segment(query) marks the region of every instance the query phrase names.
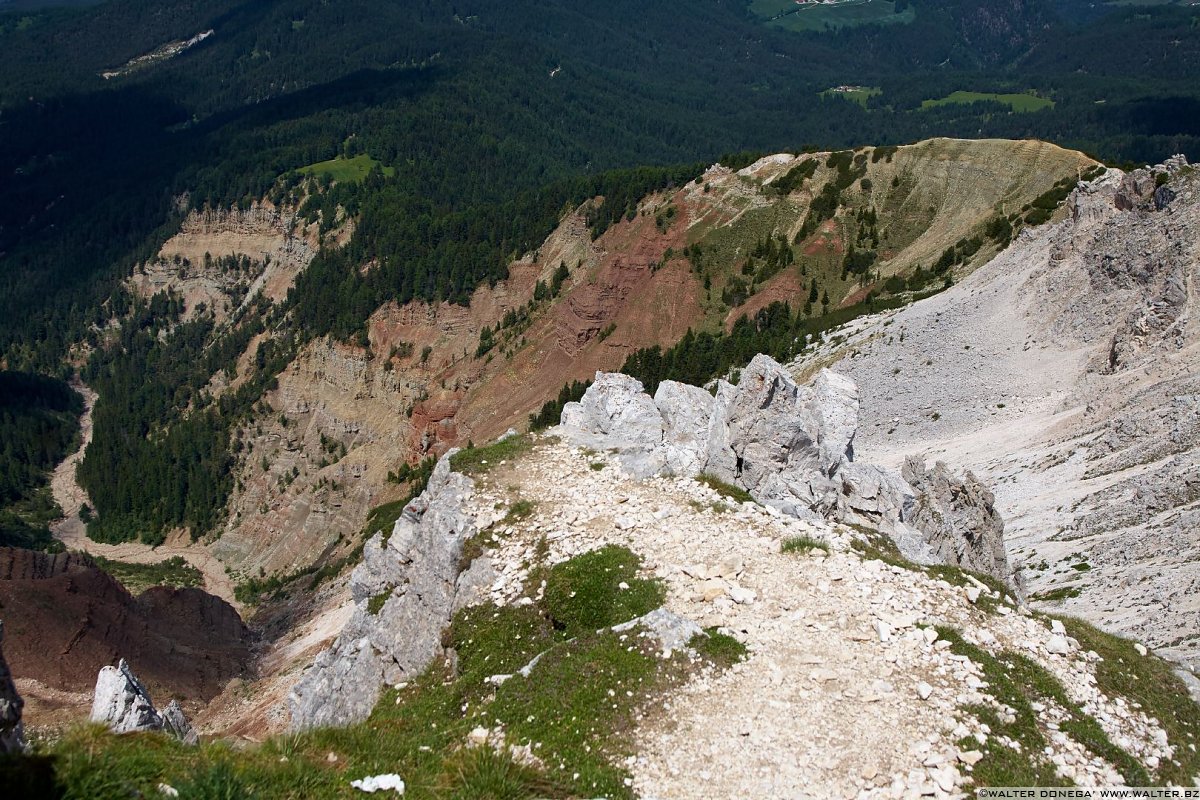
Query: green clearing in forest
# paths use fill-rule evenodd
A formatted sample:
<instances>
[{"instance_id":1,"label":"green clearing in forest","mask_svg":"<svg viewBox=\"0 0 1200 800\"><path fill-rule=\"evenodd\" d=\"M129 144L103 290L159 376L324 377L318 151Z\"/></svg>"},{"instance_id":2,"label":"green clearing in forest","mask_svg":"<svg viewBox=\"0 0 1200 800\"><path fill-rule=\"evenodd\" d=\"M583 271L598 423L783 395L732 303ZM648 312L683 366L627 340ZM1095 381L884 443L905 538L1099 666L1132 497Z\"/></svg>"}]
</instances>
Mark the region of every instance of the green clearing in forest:
<instances>
[{"instance_id":1,"label":"green clearing in forest","mask_svg":"<svg viewBox=\"0 0 1200 800\"><path fill-rule=\"evenodd\" d=\"M794 31L819 31L872 24L910 23L916 19L915 11L908 3L902 4L902 10L897 12L896 3L885 0L848 0L834 4L818 3L813 2L798 4L792 0L752 0L750 5L752 13L770 24Z\"/></svg>"},{"instance_id":2,"label":"green clearing in forest","mask_svg":"<svg viewBox=\"0 0 1200 800\"><path fill-rule=\"evenodd\" d=\"M985 101L991 101L1008 105L1014 112L1021 113L1035 112L1056 106L1054 101L1031 93L991 93L968 91L956 91L945 97L938 99L928 99L922 102L921 108L925 109L952 104L967 104Z\"/></svg>"},{"instance_id":3,"label":"green clearing in forest","mask_svg":"<svg viewBox=\"0 0 1200 800\"><path fill-rule=\"evenodd\" d=\"M362 181L379 162L364 153L348 159L340 156L333 159L313 164L299 169L300 174L321 177L327 176L336 183L356 183ZM396 172L393 167L382 167L384 175L391 176Z\"/></svg>"}]
</instances>

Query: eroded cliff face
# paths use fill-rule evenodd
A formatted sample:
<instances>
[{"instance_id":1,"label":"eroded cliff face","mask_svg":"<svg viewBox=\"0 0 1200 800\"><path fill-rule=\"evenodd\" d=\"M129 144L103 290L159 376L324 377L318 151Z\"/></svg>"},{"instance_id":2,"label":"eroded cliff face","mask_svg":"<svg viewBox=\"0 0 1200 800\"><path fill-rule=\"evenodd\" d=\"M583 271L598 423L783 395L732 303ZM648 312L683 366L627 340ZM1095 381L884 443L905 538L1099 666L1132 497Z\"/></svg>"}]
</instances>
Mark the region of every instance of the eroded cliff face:
<instances>
[{"instance_id":1,"label":"eroded cliff face","mask_svg":"<svg viewBox=\"0 0 1200 800\"><path fill-rule=\"evenodd\" d=\"M147 298L163 291L172 291L182 296L185 304L183 319L191 319L202 309L210 311L219 325L259 293L272 302L282 301L298 274L309 264L320 246L316 224L307 224L297 216L295 208L279 207L263 201L244 210L209 209L191 212L183 222L180 231L164 243L155 259L138 267L127 283L138 296ZM331 235L330 242L346 241L353 230L353 223L346 223Z\"/></svg>"},{"instance_id":2,"label":"eroded cliff face","mask_svg":"<svg viewBox=\"0 0 1200 800\"><path fill-rule=\"evenodd\" d=\"M893 150L863 150L846 156L857 179L844 189L846 207L809 242L799 262L756 284L745 302L729 308L720 297L762 236L781 236L791 241L802 228L813 199L840 174L826 153L772 156L737 172L716 165L683 187L646 198L637 209L593 242L586 220L587 204L568 216L538 250L511 264L509 279L477 290L468 306L420 302L384 305L369 319L367 348L324 340L309 344L279 378L279 387L264 399L270 405L242 434L247 446L239 468L239 484L216 552L241 576L289 572L355 545L369 508L404 496L404 487L387 482L388 472L468 442L484 443L523 421L566 382L589 380L597 370L617 370L631 352L642 347L674 344L690 329L716 329L779 299L801 306L814 276L852 303L864 293L852 277L841 277L841 258L854 241L855 209L875 208L880 220L879 273L887 275L930 264L947 248L973 233L1003 205L1024 203L1092 162L1082 156L1044 143L936 140ZM808 161L813 175L787 194L772 185ZM557 297L536 300L538 283L550 287L560 266L568 272ZM496 344L484 353L479 343L486 328ZM698 244L706 254L697 261L684 253ZM985 246L976 260L991 257Z\"/></svg>"},{"instance_id":3,"label":"eroded cliff face","mask_svg":"<svg viewBox=\"0 0 1200 800\"><path fill-rule=\"evenodd\" d=\"M124 656L136 662L146 682L157 692L181 697L192 706L216 696L230 679L246 674L251 664L252 635L231 605L199 589L154 587L135 597L83 554L51 554L0 547L0 606L4 612L5 632L4 655L27 701L26 720L43 724L58 705L86 702L99 670Z\"/></svg>"}]
</instances>

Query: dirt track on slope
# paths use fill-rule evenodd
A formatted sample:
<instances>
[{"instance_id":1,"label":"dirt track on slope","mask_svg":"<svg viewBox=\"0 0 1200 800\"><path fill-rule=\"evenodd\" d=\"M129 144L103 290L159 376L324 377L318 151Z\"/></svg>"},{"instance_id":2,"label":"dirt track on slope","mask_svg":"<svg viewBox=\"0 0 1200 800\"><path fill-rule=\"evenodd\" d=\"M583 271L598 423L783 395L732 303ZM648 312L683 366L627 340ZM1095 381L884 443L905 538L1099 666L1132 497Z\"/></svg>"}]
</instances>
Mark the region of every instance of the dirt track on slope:
<instances>
[{"instance_id":1,"label":"dirt track on slope","mask_svg":"<svg viewBox=\"0 0 1200 800\"><path fill-rule=\"evenodd\" d=\"M240 611L241 607L234 597L234 583L226 573L224 567L204 546L192 543L185 531L172 536L164 544L154 548L138 542L130 542L114 545L95 542L87 537L85 524L79 516L83 504L91 500L76 479L76 468L83 458L93 433L92 412L98 395L85 385L78 383L73 387L83 395L85 403L84 412L80 419L81 441L80 448L66 457L55 469L50 480L53 497L63 510L65 517L50 526L51 532L71 551L80 551L109 559L142 564L158 563L176 556L182 557L202 574L206 591L224 599Z\"/></svg>"}]
</instances>

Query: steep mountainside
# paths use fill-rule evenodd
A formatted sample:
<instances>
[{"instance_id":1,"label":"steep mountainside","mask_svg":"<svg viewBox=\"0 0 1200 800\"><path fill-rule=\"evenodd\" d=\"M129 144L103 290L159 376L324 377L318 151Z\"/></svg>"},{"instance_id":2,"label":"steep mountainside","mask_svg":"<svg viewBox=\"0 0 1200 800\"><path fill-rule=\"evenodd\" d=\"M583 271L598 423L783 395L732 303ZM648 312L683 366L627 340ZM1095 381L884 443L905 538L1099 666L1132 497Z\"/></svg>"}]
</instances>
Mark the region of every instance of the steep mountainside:
<instances>
[{"instance_id":1,"label":"steep mountainside","mask_svg":"<svg viewBox=\"0 0 1200 800\"><path fill-rule=\"evenodd\" d=\"M1140 638L1196 668L1200 642L1200 576L1196 560L1197 368L1196 285L1199 264L1200 186L1194 168L1176 160L1150 170L1115 171L1081 187L1069 198L1067 219L1020 235L1012 247L949 291L897 313L861 321L838 336L813 361L852 376L862 388L864 424L858 447L865 456L897 464L907 453L935 457L975 470L994 490L1007 524L1010 554L1023 564L1033 599Z\"/></svg>"},{"instance_id":2,"label":"steep mountainside","mask_svg":"<svg viewBox=\"0 0 1200 800\"><path fill-rule=\"evenodd\" d=\"M97 760L145 792L163 783L183 790L214 774L229 791L252 787L260 797L341 797L361 786L403 786L405 796L631 797L798 796L874 798L965 797L976 787L1007 785L1191 785L1200 772L1195 747L1200 715L1164 662L1135 643L1107 636L1081 622L1033 613L995 583L951 567L918 567L863 530L794 518L741 498L725 484L660 474L636 480L614 455L570 446L557 437L517 437L443 458L424 492L389 534L374 537L353 577L354 611L335 648L317 658L294 700L295 722L336 727L294 731L242 749L194 748L76 731L56 747L66 785L84 786ZM797 455L818 445L796 441Z\"/></svg>"},{"instance_id":3,"label":"steep mountainside","mask_svg":"<svg viewBox=\"0 0 1200 800\"><path fill-rule=\"evenodd\" d=\"M216 552L243 576L291 572L351 548L369 509L404 494L387 476L460 443L487 441L524 421L567 382L588 380L597 369L616 369L639 347L672 345L690 330L719 331L779 300L799 311L814 291L811 316L891 290L898 296L942 286L948 270L965 271L986 260L1005 242L988 238L988 224L1002 214L1015 215L1062 180L1072 181L1094 162L1076 153L1038 142L935 140L898 148L772 156L737 172L715 166L685 186L632 203L621 221L593 241L587 221L595 200L569 215L541 247L510 265L508 279L476 291L469 306L418 302L385 306L370 317L366 345L315 340L282 373L264 411L243 430L238 482ZM242 359L260 345L254 339Z\"/></svg>"},{"instance_id":4,"label":"steep mountainside","mask_svg":"<svg viewBox=\"0 0 1200 800\"><path fill-rule=\"evenodd\" d=\"M650 345L671 346L690 331L727 332L737 319L782 301L814 320L870 298L890 304L932 292L991 257L1026 217L1050 213L1033 208L1095 164L1080 154L1038 142L935 140L905 147L773 156L736 171L716 165L686 184L617 207L618 222L594 239L591 226L606 199L592 200L569 214L541 246L510 264L508 279L478 289L467 306L419 301L385 305L371 316L365 336L351 341L313 340L281 371L235 434L232 493L218 531L188 551L177 532L160 554L121 551L121 558L145 561L182 553L210 577L210 590L226 593L232 582L249 610L287 583L306 599L264 605L255 624L268 641L261 660L262 704L253 715L229 716L224 700L203 724L254 731L272 713L267 697L277 697L350 612L338 583L314 592L324 579L355 560L365 537L392 524L411 485L407 471L459 444L489 441L510 427L524 428L527 418L567 382L589 380L597 369L618 369L633 352ZM288 330L272 311L323 235L286 211L263 205L244 211L195 215L131 281L140 294L176 299L180 321L167 331L210 323L208 353L221 354L226 366L196 379L201 392L232 399L256 388L246 382ZM324 232L326 242L344 242L345 227ZM224 564L229 576L214 574L213 555Z\"/></svg>"}]
</instances>

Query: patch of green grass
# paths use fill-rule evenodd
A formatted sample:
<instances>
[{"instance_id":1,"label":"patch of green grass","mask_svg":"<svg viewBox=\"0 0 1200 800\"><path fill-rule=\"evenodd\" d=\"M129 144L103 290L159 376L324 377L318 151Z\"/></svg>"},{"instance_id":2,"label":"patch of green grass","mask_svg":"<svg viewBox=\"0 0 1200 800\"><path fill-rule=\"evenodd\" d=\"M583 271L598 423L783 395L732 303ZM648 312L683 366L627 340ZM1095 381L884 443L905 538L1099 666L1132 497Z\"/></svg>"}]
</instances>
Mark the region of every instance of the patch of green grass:
<instances>
[{"instance_id":1,"label":"patch of green grass","mask_svg":"<svg viewBox=\"0 0 1200 800\"><path fill-rule=\"evenodd\" d=\"M921 568L904 557L890 537L880 531L856 524L848 525L861 535L851 540L851 548L858 553L866 560L878 560L890 565L913 571L921 571Z\"/></svg>"},{"instance_id":2,"label":"patch of green grass","mask_svg":"<svg viewBox=\"0 0 1200 800\"><path fill-rule=\"evenodd\" d=\"M505 722L510 736L520 741L536 741L543 744L540 755L573 766L561 774L566 781L576 773L580 776L571 781L578 797L631 797L631 792L624 784L625 772L612 764L633 751L627 733L636 721L635 710L657 696L657 689L671 682L681 671L678 661L661 662L651 641L631 633L623 636L607 631L585 634L548 651L535 665L528 679L517 676L502 685L488 711L489 716Z\"/></svg>"},{"instance_id":3,"label":"patch of green grass","mask_svg":"<svg viewBox=\"0 0 1200 800\"><path fill-rule=\"evenodd\" d=\"M882 25L911 23L917 17L912 4L897 14L894 3L887 0L848 0L835 4L807 4L799 6L792 0L752 0L750 7L753 14L769 24L794 31L823 31L871 24Z\"/></svg>"},{"instance_id":4,"label":"patch of green grass","mask_svg":"<svg viewBox=\"0 0 1200 800\"><path fill-rule=\"evenodd\" d=\"M525 499L520 499L511 503L503 521L510 523L526 519L532 515L535 509L536 504L532 501Z\"/></svg>"},{"instance_id":5,"label":"patch of green grass","mask_svg":"<svg viewBox=\"0 0 1200 800\"><path fill-rule=\"evenodd\" d=\"M921 108L925 109L952 104L967 104L984 101L996 102L1006 105L1016 113L1029 113L1056 106L1055 102L1050 99L1041 97L1033 93L993 93L969 91L956 91L943 98L937 99L928 99L922 102Z\"/></svg>"},{"instance_id":6,"label":"patch of green grass","mask_svg":"<svg viewBox=\"0 0 1200 800\"><path fill-rule=\"evenodd\" d=\"M140 564L108 559L96 556L92 558L99 568L110 575L123 585L133 594L137 594L151 587L158 586L183 587L198 587L204 584L202 573L180 556L175 556L154 564Z\"/></svg>"},{"instance_id":7,"label":"patch of green grass","mask_svg":"<svg viewBox=\"0 0 1200 800\"><path fill-rule=\"evenodd\" d=\"M251 796L250 790L231 762L224 760L218 760L199 766L182 782L175 786L181 797L202 800L240 800Z\"/></svg>"},{"instance_id":8,"label":"patch of green grass","mask_svg":"<svg viewBox=\"0 0 1200 800\"><path fill-rule=\"evenodd\" d=\"M405 499L387 503L372 508L364 525L364 531L369 537L378 532L382 532L386 538L390 536L392 529L410 500Z\"/></svg>"},{"instance_id":9,"label":"patch of green grass","mask_svg":"<svg viewBox=\"0 0 1200 800\"><path fill-rule=\"evenodd\" d=\"M996 613L996 609L1002 605L1012 606L1003 599L1011 594L1011 589L1001 581L993 576L949 565L934 565L924 568L928 575L944 580L953 585L965 587L971 586L977 581L1000 596L995 596L985 592L981 593L975 605L982 610L988 613Z\"/></svg>"},{"instance_id":10,"label":"patch of green grass","mask_svg":"<svg viewBox=\"0 0 1200 800\"><path fill-rule=\"evenodd\" d=\"M1063 586L1055 589L1031 595L1029 600L1045 602L1052 602L1061 601L1070 598L1078 597L1081 592L1080 588L1075 586Z\"/></svg>"},{"instance_id":11,"label":"patch of green grass","mask_svg":"<svg viewBox=\"0 0 1200 800\"><path fill-rule=\"evenodd\" d=\"M335 182L342 183L355 183L363 181L371 171L379 162L364 153L348 159L340 157L306 166L299 169L299 173L306 176L327 177ZM395 175L395 169L391 167L382 167L383 173L387 176Z\"/></svg>"},{"instance_id":12,"label":"patch of green grass","mask_svg":"<svg viewBox=\"0 0 1200 800\"><path fill-rule=\"evenodd\" d=\"M515 673L538 655L563 640L544 611L535 605L498 607L486 604L465 609L457 613L447 633L448 642L458 651L460 674L468 679L468 683L482 685L483 679L490 675Z\"/></svg>"},{"instance_id":13,"label":"patch of green grass","mask_svg":"<svg viewBox=\"0 0 1200 800\"><path fill-rule=\"evenodd\" d=\"M392 590L390 588L373 596L368 599L367 607L368 613L374 616L378 615L380 611L392 594Z\"/></svg>"},{"instance_id":14,"label":"patch of green grass","mask_svg":"<svg viewBox=\"0 0 1200 800\"><path fill-rule=\"evenodd\" d=\"M742 488L724 481L708 473L702 473L696 477L696 480L714 490L720 495L737 503L755 502L751 494Z\"/></svg>"},{"instance_id":15,"label":"patch of green grass","mask_svg":"<svg viewBox=\"0 0 1200 800\"><path fill-rule=\"evenodd\" d=\"M1031 704L1036 701L1053 703L1065 711L1068 718L1061 723L1061 730L1092 753L1115 766L1129 786L1151 786L1151 778L1137 759L1111 741L1097 721L1072 700L1058 679L1035 661L1021 654L1007 651L995 656L965 641L957 630L938 627L939 635L951 642L953 652L968 657L982 668L991 694L1014 711L1015 721L1007 723L1000 719L992 707L974 707L969 710L991 727L993 736L1005 734L1022 745L1022 754L991 741L983 748L985 756L973 771L975 786L1058 786L1064 784L1043 756L1045 740L1038 726L1038 717Z\"/></svg>"},{"instance_id":16,"label":"patch of green grass","mask_svg":"<svg viewBox=\"0 0 1200 800\"><path fill-rule=\"evenodd\" d=\"M1131 641L1106 633L1080 620L1067 617L1062 619L1069 635L1077 640L1085 650L1093 650L1103 658L1096 666L1097 687L1110 697L1122 697L1140 704L1144 712L1158 720L1175 749L1174 760L1164 759L1159 766L1156 777L1159 783L1190 785L1193 776L1200 773L1200 707L1195 703L1170 663L1153 654L1139 655Z\"/></svg>"},{"instance_id":17,"label":"patch of green grass","mask_svg":"<svg viewBox=\"0 0 1200 800\"><path fill-rule=\"evenodd\" d=\"M445 796L454 800L473 800L477 798L491 798L501 800L563 796L564 791L550 779L529 766L517 763L510 757L487 747L473 747L458 751L450 760L450 767L454 776L454 786Z\"/></svg>"},{"instance_id":18,"label":"patch of green grass","mask_svg":"<svg viewBox=\"0 0 1200 800\"><path fill-rule=\"evenodd\" d=\"M589 463L589 468L593 471L601 471L606 468L607 465L603 462L598 461L594 461Z\"/></svg>"},{"instance_id":19,"label":"patch of green grass","mask_svg":"<svg viewBox=\"0 0 1200 800\"><path fill-rule=\"evenodd\" d=\"M799 553L806 554L816 550L823 550L827 555L830 551L829 545L826 541L807 535L800 535L785 538L781 545L781 553Z\"/></svg>"},{"instance_id":20,"label":"patch of green grass","mask_svg":"<svg viewBox=\"0 0 1200 800\"><path fill-rule=\"evenodd\" d=\"M661 606L665 596L665 590L660 581L637 576L641 566L641 558L625 547L609 545L554 566L549 572L544 597L548 611L558 628L573 636L624 622L643 615ZM619 588L623 582L628 588Z\"/></svg>"},{"instance_id":21,"label":"patch of green grass","mask_svg":"<svg viewBox=\"0 0 1200 800\"><path fill-rule=\"evenodd\" d=\"M468 475L483 474L503 461L514 459L528 452L534 445L533 439L528 435L519 435L510 437L486 446L466 448L453 455L450 461L451 468L455 471Z\"/></svg>"},{"instance_id":22,"label":"patch of green grass","mask_svg":"<svg viewBox=\"0 0 1200 800\"><path fill-rule=\"evenodd\" d=\"M1087 562L1083 561L1071 565L1071 568L1077 571L1081 572L1090 571L1092 566Z\"/></svg>"},{"instance_id":23,"label":"patch of green grass","mask_svg":"<svg viewBox=\"0 0 1200 800\"><path fill-rule=\"evenodd\" d=\"M748 652L746 646L734 637L720 632L716 627L705 629L706 636L695 635L689 642L688 646L717 666L723 668L727 668L744 660Z\"/></svg>"}]
</instances>

